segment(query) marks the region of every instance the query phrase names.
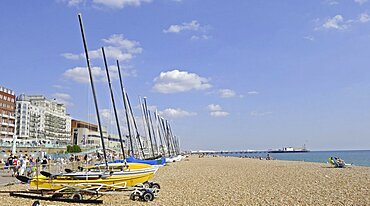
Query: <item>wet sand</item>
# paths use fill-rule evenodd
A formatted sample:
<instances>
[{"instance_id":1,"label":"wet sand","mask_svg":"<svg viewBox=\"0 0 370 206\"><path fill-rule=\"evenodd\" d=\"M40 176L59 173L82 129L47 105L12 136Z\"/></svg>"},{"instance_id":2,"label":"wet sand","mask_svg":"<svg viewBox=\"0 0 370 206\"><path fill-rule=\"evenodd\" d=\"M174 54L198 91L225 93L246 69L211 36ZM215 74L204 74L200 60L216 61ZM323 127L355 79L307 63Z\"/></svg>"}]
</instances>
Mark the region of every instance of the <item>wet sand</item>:
<instances>
[{"instance_id":1,"label":"wet sand","mask_svg":"<svg viewBox=\"0 0 370 206\"><path fill-rule=\"evenodd\" d=\"M104 205L187 205L191 206L198 205L292 205L370 205L370 167L333 168L328 164L271 160L271 161L230 157L210 157L198 158L198 156L193 156L184 161L170 164L159 169L153 180L159 183L162 188L157 198L152 202L145 202L131 201L128 196L103 196ZM1 205L31 205L33 200L9 197L5 194L0 194ZM42 205L83 205L54 202L41 201ZM26 189L27 185L14 185L16 186L1 187L1 190L8 189Z\"/></svg>"}]
</instances>

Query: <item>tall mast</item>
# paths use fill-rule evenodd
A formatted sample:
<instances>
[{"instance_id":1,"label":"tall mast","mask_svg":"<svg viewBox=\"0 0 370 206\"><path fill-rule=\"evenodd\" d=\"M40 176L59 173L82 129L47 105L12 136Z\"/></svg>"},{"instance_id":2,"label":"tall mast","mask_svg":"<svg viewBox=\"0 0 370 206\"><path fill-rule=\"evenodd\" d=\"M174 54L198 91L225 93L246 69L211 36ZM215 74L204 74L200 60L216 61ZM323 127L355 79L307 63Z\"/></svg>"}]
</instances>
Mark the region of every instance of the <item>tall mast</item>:
<instances>
[{"instance_id":1,"label":"tall mast","mask_svg":"<svg viewBox=\"0 0 370 206\"><path fill-rule=\"evenodd\" d=\"M123 86L123 83L121 75L119 61L117 60L116 62L118 70L119 77L120 81L120 85L122 94L123 102L124 102L125 114L128 127L129 136L130 142L131 151L131 155L134 156L134 151L132 139L132 136L130 122L128 112L128 108L126 98L125 92L126 93Z\"/></svg>"},{"instance_id":2,"label":"tall mast","mask_svg":"<svg viewBox=\"0 0 370 206\"><path fill-rule=\"evenodd\" d=\"M161 128L159 122L159 116L157 112L154 113L155 116L156 124L158 135L160 142L161 147L164 157L166 153L165 154L164 147L162 139Z\"/></svg>"},{"instance_id":3,"label":"tall mast","mask_svg":"<svg viewBox=\"0 0 370 206\"><path fill-rule=\"evenodd\" d=\"M107 76L110 93L111 99L113 106L115 116L116 124L120 141L121 151L122 151L123 159L125 159L126 158L124 150L123 142L121 132L118 116L116 108L115 103L114 97L112 89L112 84L109 73L107 61L104 49L104 47L102 47L102 50L105 67Z\"/></svg>"},{"instance_id":4,"label":"tall mast","mask_svg":"<svg viewBox=\"0 0 370 206\"><path fill-rule=\"evenodd\" d=\"M87 65L88 69L91 86L94 100L95 107L97 118L99 129L102 145L104 158L105 160L106 169L108 169L108 165L106 151L104 140L101 123L96 95L95 90L92 73L90 65L90 61L88 51L87 45L85 37L84 29L83 25L82 18L81 14L78 14L79 21L84 48Z\"/></svg>"},{"instance_id":5,"label":"tall mast","mask_svg":"<svg viewBox=\"0 0 370 206\"><path fill-rule=\"evenodd\" d=\"M152 117L150 111L148 111L149 120L152 131L154 142L156 150L156 155L159 155L159 151L158 147L157 140L155 133L154 127L153 126Z\"/></svg>"},{"instance_id":6,"label":"tall mast","mask_svg":"<svg viewBox=\"0 0 370 206\"><path fill-rule=\"evenodd\" d=\"M148 111L147 106L146 97L144 97L143 111L144 111L146 123L147 125L149 137L152 151L152 156L155 157L153 143L152 139L150 126L149 119Z\"/></svg>"},{"instance_id":7,"label":"tall mast","mask_svg":"<svg viewBox=\"0 0 370 206\"><path fill-rule=\"evenodd\" d=\"M166 143L167 151L169 155L170 158L171 156L171 152L169 142L169 135L168 128L166 126L163 118L161 118L161 120L162 126L165 132L165 139Z\"/></svg>"},{"instance_id":8,"label":"tall mast","mask_svg":"<svg viewBox=\"0 0 370 206\"><path fill-rule=\"evenodd\" d=\"M174 148L173 140L173 136L171 128L169 123L166 119L166 124L168 128L169 133L169 137L170 147L171 147L174 154L175 156L176 154L176 152Z\"/></svg>"},{"instance_id":9,"label":"tall mast","mask_svg":"<svg viewBox=\"0 0 370 206\"><path fill-rule=\"evenodd\" d=\"M171 137L172 147L175 154L179 154L178 153L176 149L175 136L173 136L172 131L171 125L168 123L168 126L170 130Z\"/></svg>"},{"instance_id":10,"label":"tall mast","mask_svg":"<svg viewBox=\"0 0 370 206\"><path fill-rule=\"evenodd\" d=\"M125 93L125 97L130 111L130 114L133 120L134 125L136 132L136 137L139 142L140 148L142 152L143 157L145 160L145 154L144 152L142 143L140 139L140 135L138 131L138 129L134 116L130 102L129 97L128 99L128 95L129 94Z\"/></svg>"}]
</instances>

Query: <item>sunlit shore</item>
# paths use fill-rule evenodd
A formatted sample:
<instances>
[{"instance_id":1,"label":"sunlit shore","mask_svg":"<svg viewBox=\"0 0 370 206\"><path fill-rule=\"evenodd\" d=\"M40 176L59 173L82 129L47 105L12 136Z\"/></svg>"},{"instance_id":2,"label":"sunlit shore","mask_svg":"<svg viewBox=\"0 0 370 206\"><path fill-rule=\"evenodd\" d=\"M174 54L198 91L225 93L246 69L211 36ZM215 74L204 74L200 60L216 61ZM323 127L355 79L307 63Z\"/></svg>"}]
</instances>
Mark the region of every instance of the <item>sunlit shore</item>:
<instances>
[{"instance_id":1,"label":"sunlit shore","mask_svg":"<svg viewBox=\"0 0 370 206\"><path fill-rule=\"evenodd\" d=\"M201 158L197 156L191 156L183 161L170 164L159 169L153 181L159 182L162 188L157 198L152 202L143 202L131 201L128 196L115 195L103 197L104 205L228 205L370 205L370 168L364 167L334 168L328 164L289 161L265 160L231 157L212 157L208 156ZM5 194L1 194L0 199L3 205L32 205L32 200L9 197ZM27 185L16 185L9 187L4 187L1 189L27 189ZM47 205L79 205L75 204L50 202L42 201Z\"/></svg>"}]
</instances>

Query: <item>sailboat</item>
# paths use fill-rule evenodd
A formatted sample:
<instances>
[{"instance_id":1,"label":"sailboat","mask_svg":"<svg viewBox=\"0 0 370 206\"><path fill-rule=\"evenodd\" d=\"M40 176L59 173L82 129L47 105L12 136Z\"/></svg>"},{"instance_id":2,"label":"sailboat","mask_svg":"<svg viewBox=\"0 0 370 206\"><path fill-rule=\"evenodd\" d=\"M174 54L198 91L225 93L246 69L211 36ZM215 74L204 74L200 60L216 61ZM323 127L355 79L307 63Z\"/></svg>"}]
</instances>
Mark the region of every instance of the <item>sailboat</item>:
<instances>
[{"instance_id":1,"label":"sailboat","mask_svg":"<svg viewBox=\"0 0 370 206\"><path fill-rule=\"evenodd\" d=\"M23 182L30 183L30 186L35 186L40 189L57 190L67 187L80 188L91 188L91 185L97 184L101 188L111 188L115 185L119 185L125 187L134 186L146 182L153 177L158 168L147 165L141 165L140 168L130 170L130 165L124 164L124 167L119 167L109 170L109 164L108 164L101 123L99 112L92 73L90 65L90 61L87 46L82 20L81 14L78 15L82 37L90 80L99 129L103 153L105 162L103 168L98 167L91 168L85 171L77 171L79 172L70 171L58 174L53 174L43 171L39 172L42 174L31 179L23 176L17 176L17 179ZM115 110L117 126L119 133L122 153L125 158L122 138L120 133L120 129L118 123L117 111ZM108 80L110 85L109 73L104 50L104 48L102 48L103 55L107 71ZM112 100L114 105L114 100L112 95Z\"/></svg>"}]
</instances>

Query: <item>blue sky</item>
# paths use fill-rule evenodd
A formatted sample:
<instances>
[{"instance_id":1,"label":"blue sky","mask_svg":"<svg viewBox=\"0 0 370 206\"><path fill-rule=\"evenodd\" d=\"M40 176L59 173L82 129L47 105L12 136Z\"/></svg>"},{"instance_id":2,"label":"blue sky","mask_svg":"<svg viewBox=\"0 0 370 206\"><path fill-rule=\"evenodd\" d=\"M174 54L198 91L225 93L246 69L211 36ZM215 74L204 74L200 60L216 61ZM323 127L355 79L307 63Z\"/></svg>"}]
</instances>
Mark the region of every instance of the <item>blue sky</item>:
<instances>
[{"instance_id":1,"label":"blue sky","mask_svg":"<svg viewBox=\"0 0 370 206\"><path fill-rule=\"evenodd\" d=\"M67 104L68 111L72 117L88 121L94 121L94 113L87 73L77 16L80 11L83 16L89 49L91 53L100 107L108 129L114 132L114 126L108 122L113 120L107 84L99 48L106 47L109 65L114 65L116 57L120 60L124 73L124 84L135 108L138 104L138 96L146 96L150 105L171 121L174 132L180 137L183 149L265 149L307 145L309 149L317 150L330 149L370 149L370 0L318 0L254 1L236 0L230 1L206 0L51 0L47 1L14 1L3 4L0 14L0 47L2 51L0 57L0 84L13 90L18 94L41 94ZM122 109L117 78L116 68L111 66L118 105ZM135 114L140 117L140 111L136 108Z\"/></svg>"}]
</instances>

